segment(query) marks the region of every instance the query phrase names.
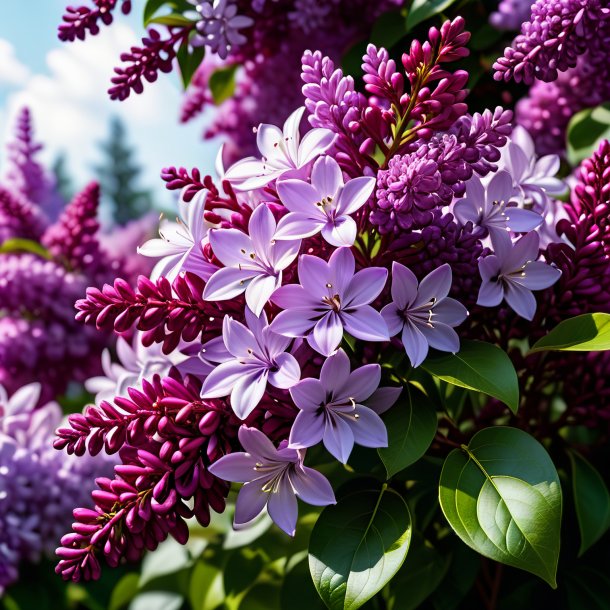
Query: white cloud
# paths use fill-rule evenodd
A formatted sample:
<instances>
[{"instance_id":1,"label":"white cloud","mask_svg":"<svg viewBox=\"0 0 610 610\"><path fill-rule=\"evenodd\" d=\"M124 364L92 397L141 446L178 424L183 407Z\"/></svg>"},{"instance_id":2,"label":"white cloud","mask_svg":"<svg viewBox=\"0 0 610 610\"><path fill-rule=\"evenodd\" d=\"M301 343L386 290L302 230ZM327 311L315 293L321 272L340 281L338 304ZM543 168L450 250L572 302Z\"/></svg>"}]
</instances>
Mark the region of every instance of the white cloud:
<instances>
[{"instance_id":1,"label":"white cloud","mask_svg":"<svg viewBox=\"0 0 610 610\"><path fill-rule=\"evenodd\" d=\"M127 125L131 143L136 148L138 160L144 169L143 186L155 188L160 202L166 204L171 200L158 176L161 168L168 165L198 166L204 171L213 172L216 144L201 142L201 125L179 125L177 119L181 93L172 76L162 74L157 82L147 85L143 95L133 95L124 102L110 101L106 92L120 53L139 43L134 32L125 24L115 23L112 27L104 29L98 36L90 37L85 42L65 43L47 53L48 74L36 74L28 77L21 90L9 96L6 106L0 109L0 119L6 139L18 109L27 104L32 110L38 139L45 143L47 159L51 159L60 151L67 152L69 167L77 184L82 185L93 177L92 167L100 160L98 143L107 138L109 118L113 115L119 115Z\"/></svg>"},{"instance_id":2,"label":"white cloud","mask_svg":"<svg viewBox=\"0 0 610 610\"><path fill-rule=\"evenodd\" d=\"M19 61L16 56L14 46L7 40L0 38L0 85L18 86L24 84L27 80L30 74L29 69Z\"/></svg>"}]
</instances>

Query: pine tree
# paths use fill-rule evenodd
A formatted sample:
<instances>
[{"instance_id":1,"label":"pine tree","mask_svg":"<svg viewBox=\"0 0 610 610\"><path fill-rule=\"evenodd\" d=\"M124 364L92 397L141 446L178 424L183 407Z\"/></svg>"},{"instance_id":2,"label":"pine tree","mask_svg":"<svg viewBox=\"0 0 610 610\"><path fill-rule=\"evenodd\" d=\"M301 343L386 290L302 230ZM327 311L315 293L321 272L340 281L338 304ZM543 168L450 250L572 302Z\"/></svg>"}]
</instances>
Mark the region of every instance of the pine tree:
<instances>
[{"instance_id":1,"label":"pine tree","mask_svg":"<svg viewBox=\"0 0 610 610\"><path fill-rule=\"evenodd\" d=\"M104 196L110 200L113 206L113 217L115 222L120 225L124 225L133 219L139 218L152 207L150 191L143 190L138 187L138 179L142 171L134 157L134 149L128 145L126 127L119 117L112 117L110 125L110 134L108 140L100 145L105 157L105 162L96 168Z\"/></svg>"},{"instance_id":2,"label":"pine tree","mask_svg":"<svg viewBox=\"0 0 610 610\"><path fill-rule=\"evenodd\" d=\"M57 191L65 201L71 200L74 194L72 181L68 171L66 154L64 152L60 152L56 157L54 161L51 169L55 177Z\"/></svg>"}]
</instances>

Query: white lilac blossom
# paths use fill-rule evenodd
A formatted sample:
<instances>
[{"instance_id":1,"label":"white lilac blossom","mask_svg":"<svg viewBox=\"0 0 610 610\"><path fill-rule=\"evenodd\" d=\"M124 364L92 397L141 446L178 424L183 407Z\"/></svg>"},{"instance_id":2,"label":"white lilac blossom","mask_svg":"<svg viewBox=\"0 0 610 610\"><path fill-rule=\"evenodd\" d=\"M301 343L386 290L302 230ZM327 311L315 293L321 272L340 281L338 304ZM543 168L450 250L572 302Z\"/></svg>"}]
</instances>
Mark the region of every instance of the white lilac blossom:
<instances>
[{"instance_id":1,"label":"white lilac blossom","mask_svg":"<svg viewBox=\"0 0 610 610\"><path fill-rule=\"evenodd\" d=\"M241 160L229 167L224 176L237 191L247 191L263 187L287 172L304 168L330 147L336 134L326 128L314 128L307 132L301 140L299 128L305 108L301 107L292 113L285 122L282 131L276 125L260 124L257 130L257 146L263 158L249 157Z\"/></svg>"},{"instance_id":2,"label":"white lilac blossom","mask_svg":"<svg viewBox=\"0 0 610 610\"><path fill-rule=\"evenodd\" d=\"M533 211L517 207L513 199L513 182L510 174L505 171L498 171L485 186L477 176L473 176L466 184L466 197L456 202L453 208L454 215L463 224L470 222L487 230L494 245L499 239L510 239L508 231L519 233L532 231L542 224L543 220L541 215Z\"/></svg>"},{"instance_id":3,"label":"white lilac blossom","mask_svg":"<svg viewBox=\"0 0 610 610\"><path fill-rule=\"evenodd\" d=\"M298 273L300 284L289 284L282 286L273 294L272 301L283 309L271 323L272 330L288 337L306 337L309 345L327 357L337 349L345 331L357 338L369 341L385 341L389 339L386 326L380 314L369 304L380 295L387 279L387 269L372 266L355 273L355 259L349 248L338 248L331 256L328 262L312 255L301 255L298 264Z\"/></svg>"},{"instance_id":4,"label":"white lilac blossom","mask_svg":"<svg viewBox=\"0 0 610 610\"><path fill-rule=\"evenodd\" d=\"M234 0L188 0L189 3L195 6L199 19L196 26L197 32L190 41L193 46L207 46L213 53L217 53L221 59L225 59L234 48L244 44L248 39L238 31L253 26L254 22L250 17L237 14L238 9Z\"/></svg>"},{"instance_id":5,"label":"white lilac blossom","mask_svg":"<svg viewBox=\"0 0 610 610\"><path fill-rule=\"evenodd\" d=\"M215 229L210 232L210 241L214 254L225 266L219 269L209 278L204 291L204 299L213 301L231 299L245 292L247 306L258 316L274 291L282 282L282 273L298 255L301 241L275 241L276 222L270 209L265 205L259 205L252 214L248 225L249 235L235 229Z\"/></svg>"},{"instance_id":6,"label":"white lilac blossom","mask_svg":"<svg viewBox=\"0 0 610 610\"><path fill-rule=\"evenodd\" d=\"M321 369L320 379L308 378L304 379L290 389L290 394L295 404L300 410L291 429L289 441L289 448L300 449L308 448L322 441L327 450L340 462L346 463L352 450L354 443L371 448L386 447L388 442L387 432L384 423L376 412L365 405L366 400L371 397L378 388L381 378L381 367L377 364L365 365L351 372L349 358L343 350L339 349L336 353L326 359Z\"/></svg>"},{"instance_id":7,"label":"white lilac blossom","mask_svg":"<svg viewBox=\"0 0 610 610\"><path fill-rule=\"evenodd\" d=\"M533 319L537 305L532 290L541 290L552 286L559 278L561 274L560 270L545 263L537 260L539 255L539 237L537 233L532 232L525 235L513 244L510 240L498 242L494 254L479 260L479 268L482 279L482 284L479 291L477 304L489 307L498 306L504 300L518 314L529 321Z\"/></svg>"},{"instance_id":8,"label":"white lilac blossom","mask_svg":"<svg viewBox=\"0 0 610 610\"><path fill-rule=\"evenodd\" d=\"M502 156L498 167L506 170L512 178L516 196L520 199L522 205L533 205L536 212L544 212L550 197L555 197L563 195L567 192L567 186L562 180L556 177L560 167L560 158L556 153L537 158L534 142L528 131L519 125L513 129L508 145L501 149Z\"/></svg>"},{"instance_id":9,"label":"white lilac blossom","mask_svg":"<svg viewBox=\"0 0 610 610\"><path fill-rule=\"evenodd\" d=\"M325 506L336 502L332 487L326 478L314 469L304 466L303 461L305 453L288 447L283 442L277 449L263 433L253 428L242 426L239 430L239 442L246 451L232 453L222 458L210 466L209 470L213 475L226 480L245 483L240 490L236 503L234 521L236 527L248 524L267 506L269 515L278 526L289 535L294 536L298 514L297 497L307 503L317 506Z\"/></svg>"},{"instance_id":10,"label":"white lilac blossom","mask_svg":"<svg viewBox=\"0 0 610 610\"><path fill-rule=\"evenodd\" d=\"M299 179L278 180L277 189L280 200L290 212L280 220L275 238L280 240L310 237L320 232L325 240L330 244L337 247L353 245L357 232L357 225L351 215L360 209L370 197L376 184L375 177L357 177L345 183L338 163L331 156L322 156L313 165L310 183Z\"/></svg>"},{"instance_id":11,"label":"white lilac blossom","mask_svg":"<svg viewBox=\"0 0 610 610\"><path fill-rule=\"evenodd\" d=\"M300 367L294 356L286 351L292 340L272 331L268 325L265 313L258 317L246 309L247 327L228 316L223 320L223 339L225 346L231 357L220 364L211 372L205 380L201 390L201 398L212 398L230 395L231 406L238 417L243 420L253 411L262 398L268 383L277 388L288 389L300 380Z\"/></svg>"},{"instance_id":12,"label":"white lilac blossom","mask_svg":"<svg viewBox=\"0 0 610 610\"><path fill-rule=\"evenodd\" d=\"M207 280L217 268L203 258L203 246L207 239L210 226L204 221L204 209L208 191L204 189L195 195L191 201L187 202L182 198L178 202L179 216L174 223L162 217L159 229L159 238L150 239L138 248L138 253L150 257L162 257L153 270L150 277L154 280L162 276L166 277L169 281L173 281L180 272L192 272Z\"/></svg>"},{"instance_id":13,"label":"white lilac blossom","mask_svg":"<svg viewBox=\"0 0 610 610\"><path fill-rule=\"evenodd\" d=\"M466 308L456 300L447 296L451 288L452 274L450 266L445 264L432 271L419 284L415 275L402 264L394 262L392 266L392 281L391 292L393 302L385 306L381 312L391 336L401 333L401 339L412 366L417 367L425 360L430 347L443 351L455 353L459 351L459 337L453 329L464 321L468 314Z\"/></svg>"}]
</instances>

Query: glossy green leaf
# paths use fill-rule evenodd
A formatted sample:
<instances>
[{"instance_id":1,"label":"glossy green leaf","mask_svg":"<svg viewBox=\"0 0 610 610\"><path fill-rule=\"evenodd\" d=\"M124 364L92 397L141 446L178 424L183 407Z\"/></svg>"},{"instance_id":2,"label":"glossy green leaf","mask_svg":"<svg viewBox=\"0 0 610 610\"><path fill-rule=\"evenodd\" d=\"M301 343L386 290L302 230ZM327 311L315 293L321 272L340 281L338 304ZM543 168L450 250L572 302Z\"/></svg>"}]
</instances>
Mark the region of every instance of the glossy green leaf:
<instances>
[{"instance_id":1,"label":"glossy green leaf","mask_svg":"<svg viewBox=\"0 0 610 610\"><path fill-rule=\"evenodd\" d=\"M581 555L596 542L600 539L603 534L610 528L610 494L604 481L599 473L585 458L575 451L570 451L569 455L572 466L572 487L581 540L579 555Z\"/></svg>"},{"instance_id":2,"label":"glossy green leaf","mask_svg":"<svg viewBox=\"0 0 610 610\"><path fill-rule=\"evenodd\" d=\"M235 77L238 66L235 64L223 67L222 67L214 71L211 75L209 81L209 85L215 105L219 105L229 98L234 94L235 86Z\"/></svg>"},{"instance_id":3,"label":"glossy green leaf","mask_svg":"<svg viewBox=\"0 0 610 610\"><path fill-rule=\"evenodd\" d=\"M422 391L410 384L406 384L398 402L382 416L388 432L388 447L377 449L389 478L421 458L429 447L435 435L437 427L437 419L435 407L430 400Z\"/></svg>"},{"instance_id":4,"label":"glossy green leaf","mask_svg":"<svg viewBox=\"0 0 610 610\"><path fill-rule=\"evenodd\" d=\"M582 566L578 565L567 574L565 587L567 595L568 607L575 610L610 610L610 579L607 574L588 566Z\"/></svg>"},{"instance_id":5,"label":"glossy green leaf","mask_svg":"<svg viewBox=\"0 0 610 610\"><path fill-rule=\"evenodd\" d=\"M420 534L413 538L407 558L390 585L391 595L390 610L415 610L434 592L444 577L448 567L450 557L444 557L427 541Z\"/></svg>"},{"instance_id":6,"label":"glossy green leaf","mask_svg":"<svg viewBox=\"0 0 610 610\"><path fill-rule=\"evenodd\" d=\"M177 53L177 58L180 69L183 87L186 89L190 83L195 72L202 62L205 55L205 47L198 47L191 49L188 43L184 42L180 47Z\"/></svg>"},{"instance_id":7,"label":"glossy green leaf","mask_svg":"<svg viewBox=\"0 0 610 610\"><path fill-rule=\"evenodd\" d=\"M215 566L203 561L198 561L192 570L189 588L189 599L192 610L212 610L218 607L226 597L223 585L223 576L221 570Z\"/></svg>"},{"instance_id":8,"label":"glossy green leaf","mask_svg":"<svg viewBox=\"0 0 610 610\"><path fill-rule=\"evenodd\" d=\"M382 46L387 49L389 49L401 40L406 34L406 25L402 9L401 10L383 12L376 21L372 29L370 39L371 43L379 47Z\"/></svg>"},{"instance_id":9,"label":"glossy green leaf","mask_svg":"<svg viewBox=\"0 0 610 610\"><path fill-rule=\"evenodd\" d=\"M593 313L580 315L563 321L553 328L550 332L535 343L529 352L552 351L558 350L569 351L604 351L610 349L610 314L602 313Z\"/></svg>"},{"instance_id":10,"label":"glossy green leaf","mask_svg":"<svg viewBox=\"0 0 610 610\"><path fill-rule=\"evenodd\" d=\"M126 607L134 598L138 592L140 578L136 572L126 574L119 582L113 590L110 601L109 610L120 610Z\"/></svg>"},{"instance_id":11,"label":"glossy green leaf","mask_svg":"<svg viewBox=\"0 0 610 610\"><path fill-rule=\"evenodd\" d=\"M455 0L413 0L412 4L407 16L406 28L407 32L411 30L420 23L436 15L441 13L457 1Z\"/></svg>"},{"instance_id":12,"label":"glossy green leaf","mask_svg":"<svg viewBox=\"0 0 610 610\"><path fill-rule=\"evenodd\" d=\"M35 241L23 238L11 238L4 241L0 244L0 254L20 252L26 252L37 255L46 259L52 259L51 255L48 250L39 243Z\"/></svg>"},{"instance_id":13,"label":"glossy green leaf","mask_svg":"<svg viewBox=\"0 0 610 610\"><path fill-rule=\"evenodd\" d=\"M422 365L426 371L444 381L468 389L482 392L496 398L506 404L514 414L518 411L519 399L519 388L517 375L511 360L503 350L493 344L477 341L462 341L461 348L457 354L443 354L428 358Z\"/></svg>"},{"instance_id":14,"label":"glossy green leaf","mask_svg":"<svg viewBox=\"0 0 610 610\"><path fill-rule=\"evenodd\" d=\"M149 20L149 24L155 24L164 25L172 27L188 27L192 26L194 22L191 20L178 13L173 13L171 14L154 17Z\"/></svg>"},{"instance_id":15,"label":"glossy green leaf","mask_svg":"<svg viewBox=\"0 0 610 610\"><path fill-rule=\"evenodd\" d=\"M235 550L231 555L224 570L224 588L228 596L237 596L247 590L254 584L265 566L265 559L259 551L247 548Z\"/></svg>"},{"instance_id":16,"label":"glossy green leaf","mask_svg":"<svg viewBox=\"0 0 610 610\"><path fill-rule=\"evenodd\" d=\"M285 576L282 584L280 596L280 604L281 610L324 610L325 606L317 593L310 576L307 561L303 560L291 569Z\"/></svg>"},{"instance_id":17,"label":"glossy green leaf","mask_svg":"<svg viewBox=\"0 0 610 610\"><path fill-rule=\"evenodd\" d=\"M399 569L407 554L411 537L411 519L408 507L402 497L385 485L380 489L369 489L352 491L342 496L336 505L325 508L312 531L309 549L309 565L314 584L321 598L330 610L356 610L383 588Z\"/></svg>"},{"instance_id":18,"label":"glossy green leaf","mask_svg":"<svg viewBox=\"0 0 610 610\"><path fill-rule=\"evenodd\" d=\"M145 27L149 26L150 21L154 16L163 6L167 4L167 0L148 0L145 5L143 14L144 26Z\"/></svg>"},{"instance_id":19,"label":"glossy green leaf","mask_svg":"<svg viewBox=\"0 0 610 610\"><path fill-rule=\"evenodd\" d=\"M608 102L594 108L589 108L575 114L570 121L567 130L567 147L568 159L572 165L576 165L593 153L602 139L610 137L610 103Z\"/></svg>"},{"instance_id":20,"label":"glossy green leaf","mask_svg":"<svg viewBox=\"0 0 610 610\"><path fill-rule=\"evenodd\" d=\"M516 428L495 427L480 430L471 440L468 446L453 450L446 459L441 475L439 497L442 510L452 528L465 543L481 554L492 559L530 572L539 576L555 589L562 507L562 493L557 472L549 456L541 444L528 434Z\"/></svg>"}]
</instances>

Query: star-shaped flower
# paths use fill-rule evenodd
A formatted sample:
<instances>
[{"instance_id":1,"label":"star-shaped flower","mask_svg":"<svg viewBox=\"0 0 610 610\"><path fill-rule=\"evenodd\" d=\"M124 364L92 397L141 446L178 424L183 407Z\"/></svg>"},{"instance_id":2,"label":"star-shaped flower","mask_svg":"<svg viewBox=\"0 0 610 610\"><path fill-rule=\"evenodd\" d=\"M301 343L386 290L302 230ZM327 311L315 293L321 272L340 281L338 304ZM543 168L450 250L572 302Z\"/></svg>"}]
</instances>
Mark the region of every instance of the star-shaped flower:
<instances>
[{"instance_id":1,"label":"star-shaped flower","mask_svg":"<svg viewBox=\"0 0 610 610\"><path fill-rule=\"evenodd\" d=\"M429 347L454 353L459 351L459 338L453 328L463 322L468 313L465 307L456 300L447 296L451 288L452 274L450 266L445 264L432 271L419 284L415 275L408 268L394 261L392 268L392 282L391 291L393 302L385 306L381 312L391 336L401 333L402 341L412 366L417 367L424 361L428 353Z\"/></svg>"},{"instance_id":2,"label":"star-shaped flower","mask_svg":"<svg viewBox=\"0 0 610 610\"><path fill-rule=\"evenodd\" d=\"M214 229L210 231L210 244L215 255L225 266L214 273L205 286L203 298L210 301L231 299L245 292L247 306L258 316L274 290L281 285L282 273L298 255L301 241L275 241L276 223L272 213L265 204L261 204L253 212L248 224L249 236L236 229Z\"/></svg>"},{"instance_id":3,"label":"star-shaped flower","mask_svg":"<svg viewBox=\"0 0 610 610\"><path fill-rule=\"evenodd\" d=\"M239 440L245 452L232 453L221 458L210 466L209 470L213 475L228 481L241 482L245 483L239 493L236 503L234 521L236 527L249 523L267 506L270 517L284 531L290 535L294 536L298 514L297 497L307 503L317 506L322 506L337 503L331 486L327 479L317 471L303 465L304 452L286 447L284 442L277 449L263 433L253 428L242 426L238 433Z\"/></svg>"},{"instance_id":4,"label":"star-shaped flower","mask_svg":"<svg viewBox=\"0 0 610 610\"><path fill-rule=\"evenodd\" d=\"M381 315L369 305L381 293L387 278L387 269L375 267L363 269L355 273L355 259L349 248L338 248L331 256L328 262L312 255L301 255L298 264L298 273L300 285L290 284L279 287L271 298L274 303L285 310L278 314L271 325L273 331L288 337L306 337L311 347L327 357L334 352L341 342L344 330L357 338L369 341L385 341L389 339L386 326Z\"/></svg>"},{"instance_id":5,"label":"star-shaped flower","mask_svg":"<svg viewBox=\"0 0 610 610\"><path fill-rule=\"evenodd\" d=\"M537 233L531 232L524 236L515 243L500 242L496 247L494 254L486 257L479 261L479 270L483 281L480 287L477 304L489 307L497 306L505 299L509 306L518 314L528 320L532 320L536 310L536 300L531 291L549 288L558 280L561 274L560 270L541 261L537 261L539 253L539 237Z\"/></svg>"},{"instance_id":6,"label":"star-shaped flower","mask_svg":"<svg viewBox=\"0 0 610 610\"><path fill-rule=\"evenodd\" d=\"M358 177L344 183L342 172L337 162L331 156L322 156L315 162L312 170L311 183L297 179L283 179L278 181L277 190L281 201L290 212L280 220L275 239L295 239L309 237L321 232L324 239L332 245L337 247L353 245L357 232L356 222L350 216L364 205L372 194L376 181L374 177Z\"/></svg>"},{"instance_id":7,"label":"star-shaped flower","mask_svg":"<svg viewBox=\"0 0 610 610\"><path fill-rule=\"evenodd\" d=\"M301 141L299 127L305 108L301 107L295 111L289 116L281 130L276 126L268 124L260 124L257 130L257 145L263 158L248 157L237 162L226 171L224 178L230 182L235 190L243 191L261 188L288 171L302 168L306 166L331 146L335 136L333 132L324 128L314 128L307 132Z\"/></svg>"}]
</instances>

